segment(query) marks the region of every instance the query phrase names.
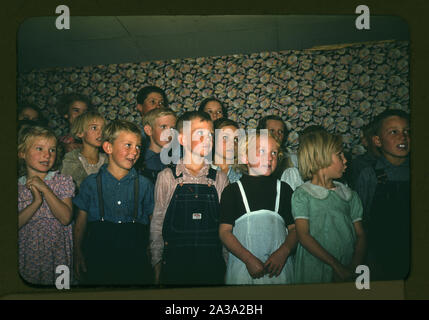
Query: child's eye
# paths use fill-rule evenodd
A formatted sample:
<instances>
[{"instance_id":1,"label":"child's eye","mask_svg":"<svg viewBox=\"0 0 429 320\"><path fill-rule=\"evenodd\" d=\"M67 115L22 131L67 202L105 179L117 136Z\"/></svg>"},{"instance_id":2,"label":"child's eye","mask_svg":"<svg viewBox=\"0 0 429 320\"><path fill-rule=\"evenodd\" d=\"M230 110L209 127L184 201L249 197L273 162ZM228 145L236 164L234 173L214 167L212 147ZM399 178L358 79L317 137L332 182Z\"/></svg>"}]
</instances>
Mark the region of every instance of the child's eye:
<instances>
[{"instance_id":1,"label":"child's eye","mask_svg":"<svg viewBox=\"0 0 429 320\"><path fill-rule=\"evenodd\" d=\"M42 151L42 149L43 148L39 147L34 148L38 151Z\"/></svg>"},{"instance_id":2,"label":"child's eye","mask_svg":"<svg viewBox=\"0 0 429 320\"><path fill-rule=\"evenodd\" d=\"M137 148L136 149L139 151L141 150L141 146L139 145L135 147Z\"/></svg>"},{"instance_id":3,"label":"child's eye","mask_svg":"<svg viewBox=\"0 0 429 320\"><path fill-rule=\"evenodd\" d=\"M278 154L277 151L272 151L271 154L272 156L277 157Z\"/></svg>"},{"instance_id":4,"label":"child's eye","mask_svg":"<svg viewBox=\"0 0 429 320\"><path fill-rule=\"evenodd\" d=\"M55 153L56 152L56 148L50 148L49 151L51 153Z\"/></svg>"},{"instance_id":5,"label":"child's eye","mask_svg":"<svg viewBox=\"0 0 429 320\"><path fill-rule=\"evenodd\" d=\"M218 114L222 114L222 111L218 110L220 111L215 112Z\"/></svg>"},{"instance_id":6,"label":"child's eye","mask_svg":"<svg viewBox=\"0 0 429 320\"><path fill-rule=\"evenodd\" d=\"M222 139L226 141L228 141L228 136L223 136Z\"/></svg>"}]
</instances>

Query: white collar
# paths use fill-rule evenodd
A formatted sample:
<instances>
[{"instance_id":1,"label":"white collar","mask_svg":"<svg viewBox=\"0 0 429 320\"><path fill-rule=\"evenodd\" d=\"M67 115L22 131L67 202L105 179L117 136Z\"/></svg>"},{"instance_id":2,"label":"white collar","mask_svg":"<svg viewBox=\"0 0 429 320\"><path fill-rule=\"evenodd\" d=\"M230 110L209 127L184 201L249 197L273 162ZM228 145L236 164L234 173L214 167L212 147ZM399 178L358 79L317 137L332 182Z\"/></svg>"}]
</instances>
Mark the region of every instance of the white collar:
<instances>
[{"instance_id":1,"label":"white collar","mask_svg":"<svg viewBox=\"0 0 429 320\"><path fill-rule=\"evenodd\" d=\"M312 196L315 198L323 200L324 199L329 196L329 191L333 191L336 192L338 196L342 199L346 201L350 201L352 194L351 189L346 186L343 184L337 181L333 181L335 188L334 190L330 190L325 188L321 186L312 184L310 181L306 181L301 187Z\"/></svg>"},{"instance_id":2,"label":"white collar","mask_svg":"<svg viewBox=\"0 0 429 320\"><path fill-rule=\"evenodd\" d=\"M51 180L58 171L49 171L46 176L45 175L44 181L49 180ZM25 185L26 183L26 176L23 176L18 179L18 184Z\"/></svg>"}]
</instances>

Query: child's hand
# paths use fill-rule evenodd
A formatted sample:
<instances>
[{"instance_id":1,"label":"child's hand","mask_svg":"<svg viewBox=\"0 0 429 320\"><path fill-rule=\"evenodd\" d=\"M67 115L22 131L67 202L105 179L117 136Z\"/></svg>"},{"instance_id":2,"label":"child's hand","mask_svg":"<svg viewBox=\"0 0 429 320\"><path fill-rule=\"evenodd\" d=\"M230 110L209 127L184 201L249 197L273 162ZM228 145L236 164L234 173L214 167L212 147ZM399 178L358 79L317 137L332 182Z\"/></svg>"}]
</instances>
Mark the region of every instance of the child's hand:
<instances>
[{"instance_id":1,"label":"child's hand","mask_svg":"<svg viewBox=\"0 0 429 320\"><path fill-rule=\"evenodd\" d=\"M260 278L264 276L265 275L264 264L259 259L252 255L249 259L245 264L248 271L252 278Z\"/></svg>"},{"instance_id":2,"label":"child's hand","mask_svg":"<svg viewBox=\"0 0 429 320\"><path fill-rule=\"evenodd\" d=\"M351 280L354 274L351 272L349 268L347 268L341 264L339 264L333 268L334 272L334 274L333 276L334 282L342 282L346 281Z\"/></svg>"},{"instance_id":3,"label":"child's hand","mask_svg":"<svg viewBox=\"0 0 429 320\"><path fill-rule=\"evenodd\" d=\"M35 176L28 178L26 183L27 187L31 190L31 187L36 187L37 190L43 195L47 188L49 188L42 179L39 178L41 177Z\"/></svg>"},{"instance_id":4,"label":"child's hand","mask_svg":"<svg viewBox=\"0 0 429 320\"><path fill-rule=\"evenodd\" d=\"M154 271L155 283L157 286L160 282L160 276L162 263L161 262L157 263L154 267Z\"/></svg>"},{"instance_id":5,"label":"child's hand","mask_svg":"<svg viewBox=\"0 0 429 320\"><path fill-rule=\"evenodd\" d=\"M78 279L80 278L82 274L81 272L85 273L87 270L85 260L83 254L81 250L75 248L74 253L74 269L76 278Z\"/></svg>"},{"instance_id":6,"label":"child's hand","mask_svg":"<svg viewBox=\"0 0 429 320\"><path fill-rule=\"evenodd\" d=\"M43 201L42 195L41 193L37 188L36 186L32 185L27 185L27 186L31 192L33 196L33 203L39 204L40 206Z\"/></svg>"},{"instance_id":7,"label":"child's hand","mask_svg":"<svg viewBox=\"0 0 429 320\"><path fill-rule=\"evenodd\" d=\"M270 278L274 276L279 276L285 264L287 257L285 253L280 250L276 250L267 260L264 265L265 271L269 276Z\"/></svg>"}]
</instances>

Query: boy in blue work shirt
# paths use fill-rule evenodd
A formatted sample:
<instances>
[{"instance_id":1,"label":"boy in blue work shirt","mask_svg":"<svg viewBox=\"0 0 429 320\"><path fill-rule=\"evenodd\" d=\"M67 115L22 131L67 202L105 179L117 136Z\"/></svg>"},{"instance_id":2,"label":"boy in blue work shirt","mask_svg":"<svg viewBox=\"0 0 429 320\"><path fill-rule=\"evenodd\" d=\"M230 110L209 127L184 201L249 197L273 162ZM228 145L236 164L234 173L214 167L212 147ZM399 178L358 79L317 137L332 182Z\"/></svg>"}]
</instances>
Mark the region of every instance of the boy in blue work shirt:
<instances>
[{"instance_id":1,"label":"boy in blue work shirt","mask_svg":"<svg viewBox=\"0 0 429 320\"><path fill-rule=\"evenodd\" d=\"M213 143L213 123L209 115L202 111L193 111L184 113L177 121L178 140L184 149L184 156L177 164L160 172L155 185L155 207L150 229L150 244L156 282L171 285L219 285L224 283L224 276L226 267L222 254L222 245L218 236L219 220L219 203L221 194L228 182L226 174L213 168L204 160L211 159L210 155Z\"/></svg>"},{"instance_id":2,"label":"boy in blue work shirt","mask_svg":"<svg viewBox=\"0 0 429 320\"><path fill-rule=\"evenodd\" d=\"M140 155L141 137L139 128L131 122L120 120L116 120L108 124L103 130L103 142L102 146L109 159L108 165L103 165L98 174L93 174L89 176L82 182L79 193L72 202L79 208L74 231L74 257L75 271L78 277L84 271L83 284L148 284L152 282L151 269L147 253L149 224L154 205L153 196L153 185L148 179L138 174L133 167Z\"/></svg>"},{"instance_id":3,"label":"boy in blue work shirt","mask_svg":"<svg viewBox=\"0 0 429 320\"><path fill-rule=\"evenodd\" d=\"M167 164L162 163L160 155L163 148L168 146L171 141L171 137L176 124L176 114L171 109L165 108L157 108L148 112L143 119L143 126L147 137L149 137L150 143L144 154L139 161L143 165L136 165L136 168L145 176L155 184L158 173L167 167Z\"/></svg>"}]
</instances>

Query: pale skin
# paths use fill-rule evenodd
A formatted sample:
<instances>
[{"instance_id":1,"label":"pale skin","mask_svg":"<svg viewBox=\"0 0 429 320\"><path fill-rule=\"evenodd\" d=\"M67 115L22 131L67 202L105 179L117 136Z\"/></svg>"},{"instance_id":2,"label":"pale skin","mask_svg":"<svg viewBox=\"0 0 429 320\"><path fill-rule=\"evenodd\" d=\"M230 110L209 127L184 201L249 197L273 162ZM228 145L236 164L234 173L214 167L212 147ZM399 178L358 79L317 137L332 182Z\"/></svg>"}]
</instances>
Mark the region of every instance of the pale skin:
<instances>
[{"instance_id":1,"label":"pale skin","mask_svg":"<svg viewBox=\"0 0 429 320\"><path fill-rule=\"evenodd\" d=\"M230 166L233 163L238 141L238 139L235 134L238 128L231 126L225 126L220 129L219 136L216 137L215 154L213 164L221 168L222 172L227 174ZM228 153L228 148L231 150Z\"/></svg>"},{"instance_id":2,"label":"pale skin","mask_svg":"<svg viewBox=\"0 0 429 320\"><path fill-rule=\"evenodd\" d=\"M28 146L24 152L19 152L18 156L26 162L27 174L27 180L26 185L32 193L33 197L32 203L20 212L18 216L18 227L20 228L26 224L40 207L45 200L54 217L58 219L62 225L68 225L72 219L72 202L71 198L59 199L45 183L44 179L54 163L56 155L56 138L33 137Z\"/></svg>"},{"instance_id":3,"label":"pale skin","mask_svg":"<svg viewBox=\"0 0 429 320\"><path fill-rule=\"evenodd\" d=\"M353 223L357 238L354 253L350 264L346 266L342 265L339 261L326 250L319 243L309 232L309 221L306 219L295 219L297 237L302 246L313 255L333 268L334 274L334 281L347 281L352 279L355 273L356 268L363 260L366 247L366 239L361 220ZM330 166L319 170L313 177L311 183L329 189L334 188L333 180L341 177L346 167L346 160L342 152L337 152L332 155L332 162Z\"/></svg>"},{"instance_id":4,"label":"pale skin","mask_svg":"<svg viewBox=\"0 0 429 320\"><path fill-rule=\"evenodd\" d=\"M191 121L191 137L189 137L181 131L178 137L179 143L185 148L185 155L188 154L190 162L185 162L185 166L192 175L197 176L200 171L205 165L204 156L210 151L212 146L213 124L210 120L210 122L197 118L192 120ZM155 283L159 284L162 263L161 261L154 266Z\"/></svg>"},{"instance_id":5,"label":"pale skin","mask_svg":"<svg viewBox=\"0 0 429 320\"><path fill-rule=\"evenodd\" d=\"M99 159L99 148L102 144L101 137L102 131L104 124L104 119L92 119L88 124L86 130L83 132L76 135L82 140L82 147L81 154L87 159L88 163L93 164L98 163Z\"/></svg>"},{"instance_id":6,"label":"pale skin","mask_svg":"<svg viewBox=\"0 0 429 320\"><path fill-rule=\"evenodd\" d=\"M270 278L279 276L290 254L295 248L297 244L297 239L294 224L288 225L288 235L282 245L264 262L259 259L243 246L233 233L233 226L230 224L220 224L219 231L219 235L221 240L230 252L245 263L247 270L252 278L260 278L268 274ZM260 145L258 137L256 144L257 151L256 156L259 160L257 164L251 166L248 160L249 174L254 176L263 175L268 176L275 170L277 163L278 144L272 137L268 137L268 145Z\"/></svg>"},{"instance_id":7,"label":"pale skin","mask_svg":"<svg viewBox=\"0 0 429 320\"><path fill-rule=\"evenodd\" d=\"M75 118L87 111L88 107L85 102L81 101L76 101L75 100L69 108L69 109L68 113L64 115L64 118L68 120L70 126L71 126ZM82 146L82 144L75 142L71 142L73 143L65 144L64 147L66 152L69 152Z\"/></svg>"},{"instance_id":8,"label":"pale skin","mask_svg":"<svg viewBox=\"0 0 429 320\"><path fill-rule=\"evenodd\" d=\"M127 175L138 159L140 155L141 145L141 136L135 133L126 131L120 131L116 138L113 142L105 141L103 144L103 149L108 156L109 160L107 170L118 180L120 180ZM85 260L82 251L82 244L87 226L87 219L88 213L83 210L79 210L77 216L73 232L75 268L76 277L79 278L83 272L87 271Z\"/></svg>"}]
</instances>

